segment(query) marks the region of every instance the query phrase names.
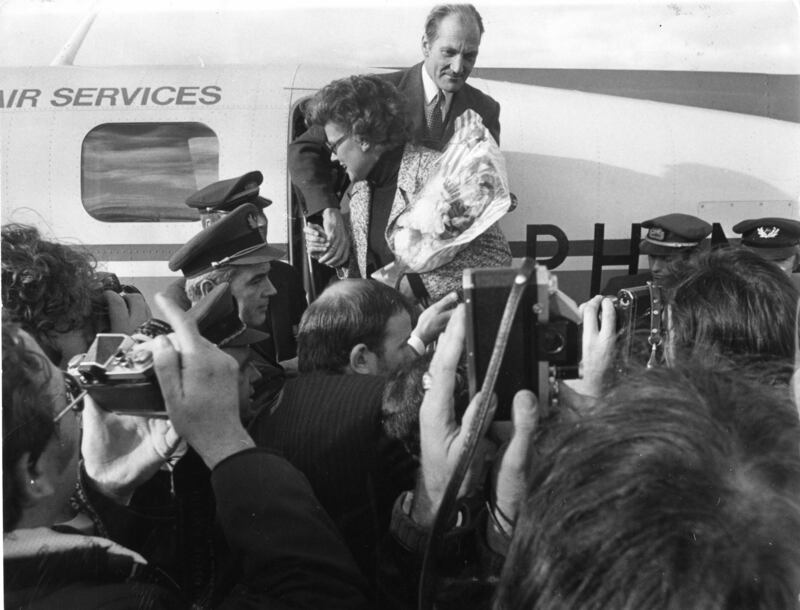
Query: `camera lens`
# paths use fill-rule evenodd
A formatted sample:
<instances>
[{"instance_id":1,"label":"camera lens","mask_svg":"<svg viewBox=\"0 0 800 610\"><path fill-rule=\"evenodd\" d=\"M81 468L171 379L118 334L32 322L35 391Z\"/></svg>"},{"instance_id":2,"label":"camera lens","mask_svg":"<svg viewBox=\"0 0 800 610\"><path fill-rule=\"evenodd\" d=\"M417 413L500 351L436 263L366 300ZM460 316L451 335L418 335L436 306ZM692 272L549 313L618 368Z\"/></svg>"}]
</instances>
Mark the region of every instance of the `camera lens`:
<instances>
[{"instance_id":1,"label":"camera lens","mask_svg":"<svg viewBox=\"0 0 800 610\"><path fill-rule=\"evenodd\" d=\"M542 346L545 354L550 355L560 354L566 348L566 341L564 336L560 333L551 328L546 328L543 334L542 341Z\"/></svg>"}]
</instances>

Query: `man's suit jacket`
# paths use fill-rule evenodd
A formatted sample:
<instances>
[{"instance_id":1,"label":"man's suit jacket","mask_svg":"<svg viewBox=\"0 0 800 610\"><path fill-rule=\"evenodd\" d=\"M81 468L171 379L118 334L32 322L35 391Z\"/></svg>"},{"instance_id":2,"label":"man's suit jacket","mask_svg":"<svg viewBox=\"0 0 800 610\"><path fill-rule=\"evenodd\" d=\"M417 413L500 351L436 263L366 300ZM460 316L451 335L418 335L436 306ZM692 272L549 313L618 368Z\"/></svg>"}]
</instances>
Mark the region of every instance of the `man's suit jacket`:
<instances>
[{"instance_id":1,"label":"man's suit jacket","mask_svg":"<svg viewBox=\"0 0 800 610\"><path fill-rule=\"evenodd\" d=\"M425 142L425 145L436 150L442 150L453 135L455 119L468 109L472 109L480 115L486 127L499 144L500 128L499 118L500 106L494 99L468 84L464 84L462 88L453 95L450 107L444 120L442 136L438 143ZM406 111L412 126L412 143L422 144L426 137L425 108L425 96L422 75L422 62L408 69L381 75L395 85L405 95L407 102Z\"/></svg>"},{"instance_id":2,"label":"man's suit jacket","mask_svg":"<svg viewBox=\"0 0 800 610\"><path fill-rule=\"evenodd\" d=\"M456 255L452 261L420 276L431 301L435 302L450 292L461 290L463 269L473 267L491 267L508 266L511 262L510 246L496 223L479 236ZM388 220L386 231L387 242L390 242L394 221L425 185L439 155L436 151L407 144L398 169L397 187ZM366 277L368 241L371 207L369 199L355 196L350 200L350 216L352 247L347 272L348 277ZM352 187L358 191L360 182Z\"/></svg>"},{"instance_id":3,"label":"man's suit jacket","mask_svg":"<svg viewBox=\"0 0 800 610\"><path fill-rule=\"evenodd\" d=\"M183 602L203 600L199 607L254 608L366 608L369 587L331 519L321 506L305 476L285 459L265 449L247 449L221 460L211 472L192 449L183 456L171 473L162 471L137 489L130 505L118 504L93 488L82 468L78 498L82 510L102 525L102 535L141 554L180 585ZM102 581L91 587L91 578L82 578L83 585L69 585L67 574L63 593L52 598L53 604L41 603L36 607L71 608L97 607L98 600L114 599L103 607L123 608L125 586L117 590ZM189 607L185 602L159 604L155 595L149 602L125 606L157 609ZM35 558L34 595L48 594L42 583L42 558ZM97 559L76 565L77 569L107 567ZM113 583L121 570L108 567ZM9 573L6 565L6 604L9 598ZM147 591L139 581L139 602Z\"/></svg>"},{"instance_id":4,"label":"man's suit jacket","mask_svg":"<svg viewBox=\"0 0 800 610\"><path fill-rule=\"evenodd\" d=\"M314 493L343 536L357 563L369 580L374 583L377 542L388 529L393 501L403 491L414 485L415 464L399 442L389 440L383 432L381 421L382 395L386 379L372 376L317 373L306 373L287 381L278 407L273 412L263 411L249 427L249 432L257 445L280 453L308 478Z\"/></svg>"},{"instance_id":5,"label":"man's suit jacket","mask_svg":"<svg viewBox=\"0 0 800 610\"><path fill-rule=\"evenodd\" d=\"M288 165L292 181L303 196L308 217L330 207L339 208L339 202L333 187L335 168L330 159L330 153L325 145L325 134L322 127L314 126L293 141L288 148ZM449 111L444 120L443 136L435 147L428 141L425 145L440 151L453 135L455 119L468 109L472 109L478 113L494 138L499 144L500 126L499 121L500 105L494 99L466 83L453 97ZM425 138L426 130L424 115L424 91L421 72L422 62L408 69L379 75L396 85L407 99L406 111L412 127L412 143L420 144Z\"/></svg>"}]
</instances>

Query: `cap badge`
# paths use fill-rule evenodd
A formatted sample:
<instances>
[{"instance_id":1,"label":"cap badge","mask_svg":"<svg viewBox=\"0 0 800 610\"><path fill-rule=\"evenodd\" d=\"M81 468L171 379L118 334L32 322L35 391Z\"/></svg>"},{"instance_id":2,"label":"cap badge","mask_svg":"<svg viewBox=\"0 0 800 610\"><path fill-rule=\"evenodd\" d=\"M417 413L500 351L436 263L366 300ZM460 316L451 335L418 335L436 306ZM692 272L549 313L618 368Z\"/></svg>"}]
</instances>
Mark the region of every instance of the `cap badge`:
<instances>
[{"instance_id":1,"label":"cap badge","mask_svg":"<svg viewBox=\"0 0 800 610\"><path fill-rule=\"evenodd\" d=\"M758 227L757 231L759 238L766 239L771 239L776 237L779 235L780 231L779 227Z\"/></svg>"},{"instance_id":2,"label":"cap badge","mask_svg":"<svg viewBox=\"0 0 800 610\"><path fill-rule=\"evenodd\" d=\"M247 219L246 219L249 227L253 230L257 230L259 228L259 224L258 220L254 214L248 214Z\"/></svg>"},{"instance_id":3,"label":"cap badge","mask_svg":"<svg viewBox=\"0 0 800 610\"><path fill-rule=\"evenodd\" d=\"M658 227L653 227L649 229L648 236L651 239L659 241L663 241L665 236L663 228Z\"/></svg>"}]
</instances>

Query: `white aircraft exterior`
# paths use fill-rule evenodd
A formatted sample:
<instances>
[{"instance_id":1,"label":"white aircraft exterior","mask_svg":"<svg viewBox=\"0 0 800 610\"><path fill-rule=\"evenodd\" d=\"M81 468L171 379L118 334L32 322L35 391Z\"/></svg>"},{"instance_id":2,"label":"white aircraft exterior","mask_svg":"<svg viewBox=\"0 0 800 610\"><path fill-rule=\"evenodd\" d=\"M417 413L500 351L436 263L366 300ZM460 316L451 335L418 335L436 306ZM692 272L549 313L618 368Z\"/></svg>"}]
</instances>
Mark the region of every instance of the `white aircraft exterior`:
<instances>
[{"instance_id":1,"label":"white aircraft exterior","mask_svg":"<svg viewBox=\"0 0 800 610\"><path fill-rule=\"evenodd\" d=\"M88 246L103 267L150 295L175 277L165 264L172 252L200 229L194 212L182 203L187 195L209 183L257 169L265 175L260 193L274 201L267 211L270 242L285 246L290 259L303 255L292 241L292 191L287 169L286 148L299 121L297 105L330 80L350 74L410 65L416 58L401 57L395 62L325 65L321 53L309 53L318 63L285 60L195 65L105 65L95 56L88 66L66 48L59 61L75 65L19 66L10 61L0 63L0 199L3 222L35 223L48 236ZM556 270L561 287L578 301L587 298L594 222L605 223L607 240L627 241L631 224L668 212L685 212L720 224L727 234L740 219L761 216L800 217L800 70L776 73L683 70L616 70L486 65L482 55L471 82L501 103L501 148L506 158L510 184L520 204L500 222L517 256L524 256L526 224L556 224L570 240L570 255ZM88 42L96 23L85 22L80 36Z\"/></svg>"}]
</instances>

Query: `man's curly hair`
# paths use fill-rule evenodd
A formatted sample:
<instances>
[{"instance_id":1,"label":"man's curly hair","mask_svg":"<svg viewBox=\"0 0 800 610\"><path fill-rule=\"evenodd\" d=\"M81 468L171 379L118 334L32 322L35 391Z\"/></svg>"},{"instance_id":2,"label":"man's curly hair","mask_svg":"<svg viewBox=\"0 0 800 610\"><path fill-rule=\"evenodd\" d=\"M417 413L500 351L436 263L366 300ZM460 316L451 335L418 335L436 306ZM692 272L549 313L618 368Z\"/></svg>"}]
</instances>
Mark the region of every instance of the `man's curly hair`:
<instances>
[{"instance_id":1,"label":"man's curly hair","mask_svg":"<svg viewBox=\"0 0 800 610\"><path fill-rule=\"evenodd\" d=\"M334 123L351 135L357 136L374 145L384 145L391 149L401 146L409 139L410 129L405 111L406 103L404 96L394 85L376 75L356 75L333 81L317 92L310 102L306 110L306 118L309 125L323 126L330 122Z\"/></svg>"},{"instance_id":2,"label":"man's curly hair","mask_svg":"<svg viewBox=\"0 0 800 610\"><path fill-rule=\"evenodd\" d=\"M55 334L84 329L89 338L96 332L97 320L101 319L103 306L101 283L95 272L95 261L90 253L58 243L44 240L35 227L19 224L7 224L2 227L2 300L5 320L16 322L36 340L51 360L58 364L61 354L53 339Z\"/></svg>"}]
</instances>

